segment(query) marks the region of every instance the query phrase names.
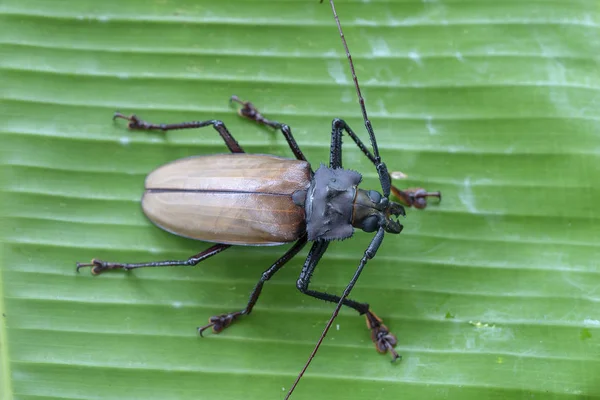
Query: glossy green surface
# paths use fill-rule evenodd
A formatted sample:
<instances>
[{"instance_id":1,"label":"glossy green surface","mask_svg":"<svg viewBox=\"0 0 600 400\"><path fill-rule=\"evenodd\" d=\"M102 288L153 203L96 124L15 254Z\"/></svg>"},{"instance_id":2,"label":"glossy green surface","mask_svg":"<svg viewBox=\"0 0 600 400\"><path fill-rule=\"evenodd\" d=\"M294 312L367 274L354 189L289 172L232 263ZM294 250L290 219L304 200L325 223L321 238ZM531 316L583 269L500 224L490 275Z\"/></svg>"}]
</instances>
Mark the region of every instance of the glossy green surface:
<instances>
[{"instance_id":1,"label":"glossy green surface","mask_svg":"<svg viewBox=\"0 0 600 400\"><path fill-rule=\"evenodd\" d=\"M90 1L3 0L0 4L0 114L1 278L3 399L281 399L303 364L334 307L301 295L294 286L307 249L267 284L253 315L220 334L199 338L194 330L211 315L241 308L262 271L283 254L287 247L231 249L195 268L149 269L92 277L87 270L75 274L75 262L99 258L125 263L189 257L208 245L169 235L147 222L139 207L145 173L178 157L227 151L213 130L160 133L130 132L122 121L110 121L115 109L156 122L222 119L246 151L290 156L282 136L237 117L226 101L232 93L254 102L268 116L289 124L306 155L315 166L328 160L332 117L342 117L367 140L348 68L330 8L315 1ZM376 259L368 265L351 297L368 302L398 337L403 361L395 365L374 351L362 317L343 311L293 398L298 399L583 399L600 397L600 156L600 4L596 1L405 1L348 1L337 4L384 160L392 170L410 175L401 186L422 186L443 192L443 202L424 211L410 210L401 236L387 236ZM350 241L332 243L312 281L315 289L342 292L371 236L359 233ZM363 187L377 188L376 172L347 138L344 165L364 173Z\"/></svg>"}]
</instances>

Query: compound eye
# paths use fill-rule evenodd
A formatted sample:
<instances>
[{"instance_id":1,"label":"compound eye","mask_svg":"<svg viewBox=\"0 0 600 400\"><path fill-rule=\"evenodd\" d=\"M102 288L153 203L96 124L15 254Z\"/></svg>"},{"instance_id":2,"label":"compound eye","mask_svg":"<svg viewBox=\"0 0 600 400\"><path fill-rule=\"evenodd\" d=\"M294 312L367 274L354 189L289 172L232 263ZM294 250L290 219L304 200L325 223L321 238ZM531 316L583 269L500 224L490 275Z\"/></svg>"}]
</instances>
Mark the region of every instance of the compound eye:
<instances>
[{"instance_id":1,"label":"compound eye","mask_svg":"<svg viewBox=\"0 0 600 400\"><path fill-rule=\"evenodd\" d=\"M373 232L377 230L379 226L379 220L378 216L374 215L371 215L364 219L362 226L363 231L369 233Z\"/></svg>"},{"instance_id":2,"label":"compound eye","mask_svg":"<svg viewBox=\"0 0 600 400\"><path fill-rule=\"evenodd\" d=\"M376 204L377 204L381 201L382 195L376 191L372 190L369 190L368 193L369 198Z\"/></svg>"}]
</instances>

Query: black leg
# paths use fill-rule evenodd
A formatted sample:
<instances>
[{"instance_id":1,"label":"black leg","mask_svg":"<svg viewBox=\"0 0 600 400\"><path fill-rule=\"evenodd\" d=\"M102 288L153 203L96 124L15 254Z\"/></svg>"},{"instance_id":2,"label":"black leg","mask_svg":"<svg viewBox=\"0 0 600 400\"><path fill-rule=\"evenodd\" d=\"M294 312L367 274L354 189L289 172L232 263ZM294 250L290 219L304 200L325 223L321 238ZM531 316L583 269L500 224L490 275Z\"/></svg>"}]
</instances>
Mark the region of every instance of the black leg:
<instances>
[{"instance_id":1,"label":"black leg","mask_svg":"<svg viewBox=\"0 0 600 400\"><path fill-rule=\"evenodd\" d=\"M238 111L240 116L247 118L261 124L277 129L281 130L290 148L297 159L306 161L306 159L299 147L293 136L291 129L288 125L273 121L265 118L251 102L242 101L235 95L231 97L231 101L237 102L243 106Z\"/></svg>"},{"instance_id":2,"label":"black leg","mask_svg":"<svg viewBox=\"0 0 600 400\"><path fill-rule=\"evenodd\" d=\"M386 164L382 162L371 153L360 139L343 120L337 118L332 121L332 139L330 155L330 168L342 168L342 130L346 131L365 155L374 165L377 169L384 197L389 197L391 186L391 178L387 170Z\"/></svg>"},{"instance_id":3,"label":"black leg","mask_svg":"<svg viewBox=\"0 0 600 400\"><path fill-rule=\"evenodd\" d=\"M170 124L155 124L144 121L134 115L126 116L118 112L115 112L113 119L120 118L129 121L128 127L131 129L144 130L159 130L163 131L200 128L208 126L212 126L220 134L229 150L233 153L244 153L243 149L233 137L227 129L225 125L222 121L218 120L196 121Z\"/></svg>"},{"instance_id":4,"label":"black leg","mask_svg":"<svg viewBox=\"0 0 600 400\"><path fill-rule=\"evenodd\" d=\"M319 241L314 243L309 253L297 283L297 288L303 293L315 298L325 301L336 303L340 303L355 310L361 315L365 315L368 327L371 331L371 337L378 351L384 353L390 350L394 360L400 357L393 348L397 342L396 338L382 322L380 318L369 309L369 304L365 303L360 303L345 297L349 294L348 290L343 299L339 296L327 293L310 290L308 288L311 277L317 265L327 248L329 243L325 241ZM376 251L374 244L375 242L377 249L384 236L378 234L373 240L368 250L371 259ZM361 271L366 263L367 252L366 251L359 267ZM355 281L352 284L354 287Z\"/></svg>"},{"instance_id":5,"label":"black leg","mask_svg":"<svg viewBox=\"0 0 600 400\"><path fill-rule=\"evenodd\" d=\"M208 249L191 257L186 260L171 260L155 262L141 263L127 263L123 264L119 263L106 262L101 260L93 259L91 263L77 263L77 271L83 267L92 267L91 270L92 274L97 275L107 270L116 269L130 270L133 269L147 267L187 266L193 266L204 260L213 256L232 246L227 244L216 244Z\"/></svg>"},{"instance_id":6,"label":"black leg","mask_svg":"<svg viewBox=\"0 0 600 400\"><path fill-rule=\"evenodd\" d=\"M392 355L392 361L400 360L401 356L393 349L397 342L396 338L382 322L382 320L373 313L369 311L367 315L367 325L371 330L371 336L377 350L382 353L389 351ZM383 240L385 233L384 227L380 227L377 233L372 240L365 252L353 277L347 286L338 302L335 310L327 324L322 336L324 337L333 322L345 300L350 293L357 281L368 260L374 258Z\"/></svg>"},{"instance_id":7,"label":"black leg","mask_svg":"<svg viewBox=\"0 0 600 400\"><path fill-rule=\"evenodd\" d=\"M314 358L327 333L338 314L347 297L356 283L368 259L373 258L382 242L385 232L382 226L372 240L363 257L352 279L344 291L313 350L304 366L286 395L285 400L289 399L292 393ZM372 339L378 351L385 353L389 350L392 354L392 360L393 362L401 358L394 349L397 342L396 337L390 333L386 326L382 324L382 320L370 311L367 315L367 324L372 333Z\"/></svg>"},{"instance_id":8,"label":"black leg","mask_svg":"<svg viewBox=\"0 0 600 400\"><path fill-rule=\"evenodd\" d=\"M332 132L330 152L330 168L342 168L342 139L343 131L346 131L366 157L374 164L379 173L384 195L389 196L390 191L401 200L404 205L422 209L427 207L427 197L436 197L441 200L441 192L428 192L421 188L413 188L401 190L391 184L391 178L384 163L378 161L372 154L356 134L352 130L345 121L335 118L332 123ZM387 178L381 178L387 174Z\"/></svg>"},{"instance_id":9,"label":"black leg","mask_svg":"<svg viewBox=\"0 0 600 400\"><path fill-rule=\"evenodd\" d=\"M297 287L302 293L321 300L336 303L340 300L339 296L334 295L322 292L315 291L308 289L312 275L317 265L328 246L330 242L323 241L319 241L314 243L309 253L306 261L303 267L297 282ZM365 303L359 303L350 299L345 299L343 304L357 311L361 316L369 311L369 305Z\"/></svg>"},{"instance_id":10,"label":"black leg","mask_svg":"<svg viewBox=\"0 0 600 400\"><path fill-rule=\"evenodd\" d=\"M240 316L250 314L258 299L261 293L264 283L272 277L277 272L304 247L307 242L307 236L303 235L287 252L262 274L261 278L255 286L251 294L248 302L246 306L243 310L215 316L209 318L209 324L198 328L198 331L201 336L206 329L212 328L213 332L218 333L229 326Z\"/></svg>"},{"instance_id":11,"label":"black leg","mask_svg":"<svg viewBox=\"0 0 600 400\"><path fill-rule=\"evenodd\" d=\"M337 118L332 121L332 135L330 153L330 168L342 168L342 131L346 131L366 157L377 167L377 161L361 140L352 130L345 121Z\"/></svg>"}]
</instances>

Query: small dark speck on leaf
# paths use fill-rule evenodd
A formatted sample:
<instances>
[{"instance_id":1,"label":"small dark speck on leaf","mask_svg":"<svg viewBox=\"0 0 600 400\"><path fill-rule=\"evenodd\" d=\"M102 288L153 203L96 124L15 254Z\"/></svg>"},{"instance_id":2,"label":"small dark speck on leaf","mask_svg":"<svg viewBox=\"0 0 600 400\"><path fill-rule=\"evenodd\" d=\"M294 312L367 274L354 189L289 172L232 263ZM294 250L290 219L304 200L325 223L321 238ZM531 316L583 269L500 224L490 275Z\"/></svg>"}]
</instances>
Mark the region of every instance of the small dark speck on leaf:
<instances>
[{"instance_id":1,"label":"small dark speck on leaf","mask_svg":"<svg viewBox=\"0 0 600 400\"><path fill-rule=\"evenodd\" d=\"M450 311L448 311L445 316L446 319L454 319L455 317L454 313L453 315Z\"/></svg>"},{"instance_id":2,"label":"small dark speck on leaf","mask_svg":"<svg viewBox=\"0 0 600 400\"><path fill-rule=\"evenodd\" d=\"M583 328L580 333L580 339L583 340L591 339L592 335L589 329L585 328Z\"/></svg>"}]
</instances>

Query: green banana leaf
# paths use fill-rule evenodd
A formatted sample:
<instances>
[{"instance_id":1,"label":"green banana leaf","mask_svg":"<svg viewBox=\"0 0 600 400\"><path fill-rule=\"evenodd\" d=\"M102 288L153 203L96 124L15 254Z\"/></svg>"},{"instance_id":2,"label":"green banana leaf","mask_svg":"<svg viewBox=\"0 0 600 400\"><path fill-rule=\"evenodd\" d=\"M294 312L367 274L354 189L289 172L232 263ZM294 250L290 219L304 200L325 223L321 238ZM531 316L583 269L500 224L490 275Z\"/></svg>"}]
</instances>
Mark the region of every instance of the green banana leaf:
<instances>
[{"instance_id":1,"label":"green banana leaf","mask_svg":"<svg viewBox=\"0 0 600 400\"><path fill-rule=\"evenodd\" d=\"M185 156L227 152L219 136L211 128L166 133L129 131L124 120L111 121L115 109L158 123L220 118L247 152L292 156L281 134L239 117L227 100L234 94L253 102L267 117L289 124L313 167L328 161L332 118L342 118L368 141L342 44L329 6L316 1L68 0L4 0L0 4L1 309L2 399L282 399L310 353L334 307L299 293L295 286L308 246L267 284L254 311L220 334L198 336L196 330L209 316L241 309L259 276L290 247L235 247L197 266L116 271L94 277L86 270L75 272L75 263L97 258L121 263L186 258L207 248L208 244L174 236L151 225L139 206L145 174L165 163ZM337 6L383 157L390 170L408 175L395 184L443 191L442 203L431 201L426 210L409 209L401 235L387 235L377 257L368 264L350 297L368 303L397 337L400 363L376 352L363 317L343 309L292 399L584 399L600 397L600 62L600 7L597 1L459 1L339 1ZM311 289L342 293L373 235L358 231L352 239L332 243L312 279ZM364 174L363 188L380 189L375 169L346 135L343 165Z\"/></svg>"}]
</instances>

